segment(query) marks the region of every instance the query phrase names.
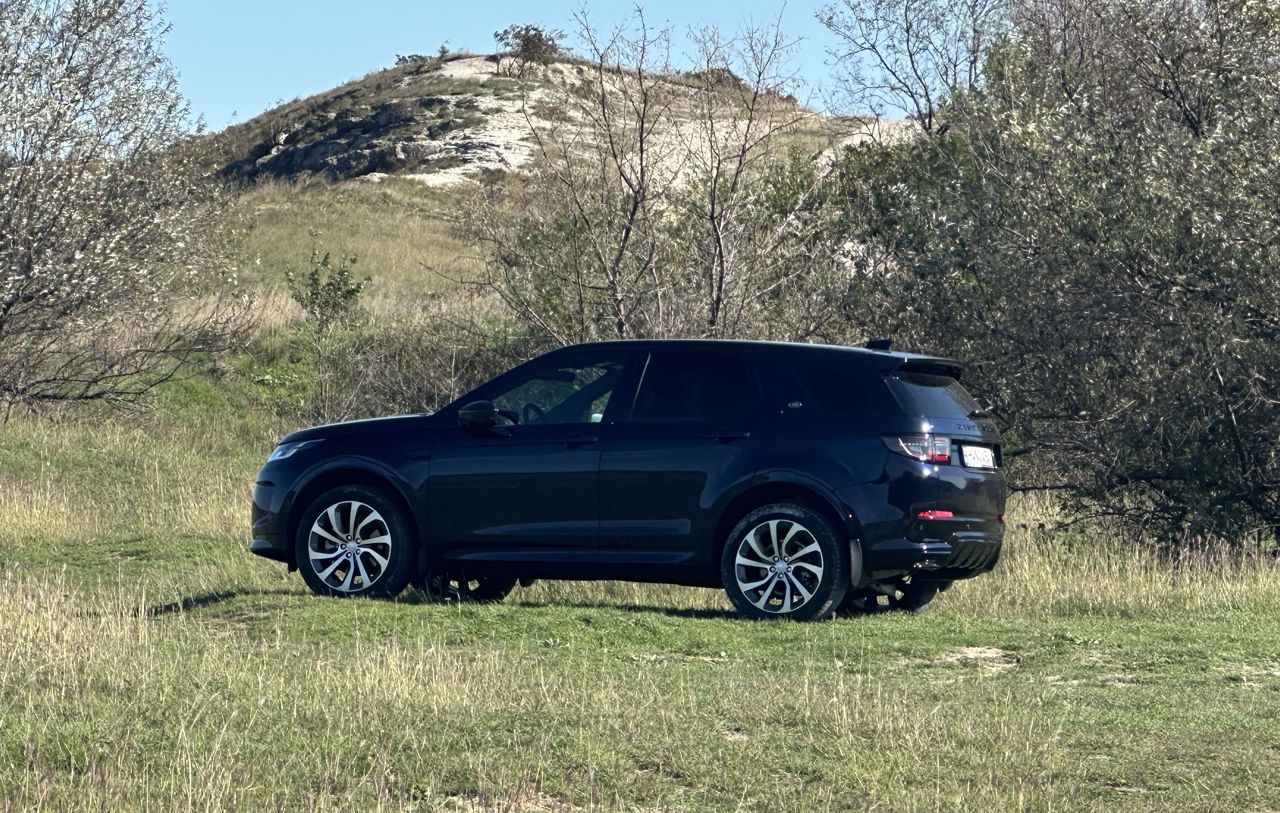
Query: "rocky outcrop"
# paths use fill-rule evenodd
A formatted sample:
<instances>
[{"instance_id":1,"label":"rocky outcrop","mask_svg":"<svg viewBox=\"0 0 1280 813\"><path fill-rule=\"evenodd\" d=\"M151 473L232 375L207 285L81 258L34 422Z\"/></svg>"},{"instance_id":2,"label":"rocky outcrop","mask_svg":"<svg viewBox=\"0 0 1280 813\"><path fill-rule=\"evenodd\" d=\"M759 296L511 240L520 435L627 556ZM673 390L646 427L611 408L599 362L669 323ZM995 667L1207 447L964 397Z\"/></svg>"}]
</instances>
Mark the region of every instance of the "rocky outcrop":
<instances>
[{"instance_id":1,"label":"rocky outcrop","mask_svg":"<svg viewBox=\"0 0 1280 813\"><path fill-rule=\"evenodd\" d=\"M376 105L340 105L341 98L325 104L317 104L303 116L284 122L287 111L277 113L281 120L272 120L270 113L249 124L258 124L255 143L241 157L226 164L220 171L225 178L249 182L263 177L290 178L306 175L322 176L334 180L356 178L373 172L394 174L425 171L441 152L443 136L483 124L475 95L428 96L389 99Z\"/></svg>"}]
</instances>

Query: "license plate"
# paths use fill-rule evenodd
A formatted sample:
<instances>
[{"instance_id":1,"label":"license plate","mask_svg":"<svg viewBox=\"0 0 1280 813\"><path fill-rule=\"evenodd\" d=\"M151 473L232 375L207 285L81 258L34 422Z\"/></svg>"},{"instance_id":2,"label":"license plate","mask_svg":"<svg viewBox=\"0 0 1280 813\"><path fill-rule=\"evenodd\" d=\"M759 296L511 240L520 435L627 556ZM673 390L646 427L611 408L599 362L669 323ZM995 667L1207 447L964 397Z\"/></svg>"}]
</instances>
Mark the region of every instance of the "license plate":
<instances>
[{"instance_id":1,"label":"license plate","mask_svg":"<svg viewBox=\"0 0 1280 813\"><path fill-rule=\"evenodd\" d=\"M992 451L989 447L962 445L961 448L963 462L966 467L973 468L995 468L994 456Z\"/></svg>"}]
</instances>

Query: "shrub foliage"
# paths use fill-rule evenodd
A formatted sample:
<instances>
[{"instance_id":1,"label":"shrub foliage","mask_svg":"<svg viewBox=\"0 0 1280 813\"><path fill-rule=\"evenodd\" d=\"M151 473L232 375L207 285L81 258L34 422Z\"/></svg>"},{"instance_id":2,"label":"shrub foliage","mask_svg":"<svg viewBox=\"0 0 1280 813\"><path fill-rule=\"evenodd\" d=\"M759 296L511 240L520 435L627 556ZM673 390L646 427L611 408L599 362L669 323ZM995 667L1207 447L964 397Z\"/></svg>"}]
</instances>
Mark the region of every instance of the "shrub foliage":
<instances>
[{"instance_id":1,"label":"shrub foliage","mask_svg":"<svg viewBox=\"0 0 1280 813\"><path fill-rule=\"evenodd\" d=\"M914 346L958 355L973 362L975 390L993 396L1020 464L1014 468L1017 487L1059 489L1077 505L1077 515L1115 514L1167 541L1194 535L1275 534L1280 527L1280 352L1280 126L1273 111L1280 109L1280 5L1250 0L1132 2L1101 0L1064 6L1020 1L1003 6L989 45L981 51L982 80L965 89L956 85L920 123L923 136L896 145L871 147L847 154L844 192L852 213L840 227L854 240L890 258L870 319ZM841 18L862 43L904 41L906 31L865 14Z\"/></svg>"},{"instance_id":2,"label":"shrub foliage","mask_svg":"<svg viewBox=\"0 0 1280 813\"><path fill-rule=\"evenodd\" d=\"M231 272L223 262L216 193L200 181L190 152L184 145L186 112L159 44L164 25L144 0L13 0L0 5L0 406L69 400L132 398L174 373L191 352L221 346L231 337L242 307L219 294Z\"/></svg>"}]
</instances>

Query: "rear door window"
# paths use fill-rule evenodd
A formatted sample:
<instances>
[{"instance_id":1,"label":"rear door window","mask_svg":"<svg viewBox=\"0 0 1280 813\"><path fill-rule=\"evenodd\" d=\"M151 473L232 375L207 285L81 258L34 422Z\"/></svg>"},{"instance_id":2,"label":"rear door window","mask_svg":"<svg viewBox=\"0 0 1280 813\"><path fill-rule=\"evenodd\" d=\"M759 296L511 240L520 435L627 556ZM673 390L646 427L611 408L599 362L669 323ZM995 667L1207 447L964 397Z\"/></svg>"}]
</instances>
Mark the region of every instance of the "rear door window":
<instances>
[{"instance_id":1,"label":"rear door window","mask_svg":"<svg viewBox=\"0 0 1280 813\"><path fill-rule=\"evenodd\" d=\"M632 415L634 421L721 421L742 419L757 412L760 402L760 392L742 356L735 353L713 353L693 351L655 351L650 358L639 387Z\"/></svg>"}]
</instances>

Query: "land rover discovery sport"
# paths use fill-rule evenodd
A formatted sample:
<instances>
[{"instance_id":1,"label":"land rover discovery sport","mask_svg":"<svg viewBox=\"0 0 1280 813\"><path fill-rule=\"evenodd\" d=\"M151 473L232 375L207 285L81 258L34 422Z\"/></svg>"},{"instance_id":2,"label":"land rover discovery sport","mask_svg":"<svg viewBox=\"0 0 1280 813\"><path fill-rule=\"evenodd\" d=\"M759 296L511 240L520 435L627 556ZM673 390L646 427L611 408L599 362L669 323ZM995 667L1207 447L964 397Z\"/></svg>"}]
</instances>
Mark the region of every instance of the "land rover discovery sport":
<instances>
[{"instance_id":1,"label":"land rover discovery sport","mask_svg":"<svg viewBox=\"0 0 1280 813\"><path fill-rule=\"evenodd\" d=\"M327 595L395 595L410 584L455 599L500 600L522 579L617 579L723 588L736 609L751 617L806 619L880 608L920 609L953 582L992 570L1001 550L1005 493L998 432L960 383L961 365L952 360L876 349L760 342L655 340L583 344L549 352L491 380L436 413L354 421L306 429L284 438L258 474L253 500L251 551L298 569L312 590Z\"/></svg>"}]
</instances>

